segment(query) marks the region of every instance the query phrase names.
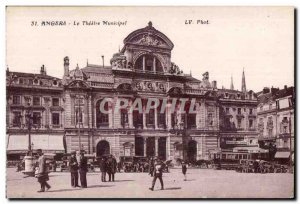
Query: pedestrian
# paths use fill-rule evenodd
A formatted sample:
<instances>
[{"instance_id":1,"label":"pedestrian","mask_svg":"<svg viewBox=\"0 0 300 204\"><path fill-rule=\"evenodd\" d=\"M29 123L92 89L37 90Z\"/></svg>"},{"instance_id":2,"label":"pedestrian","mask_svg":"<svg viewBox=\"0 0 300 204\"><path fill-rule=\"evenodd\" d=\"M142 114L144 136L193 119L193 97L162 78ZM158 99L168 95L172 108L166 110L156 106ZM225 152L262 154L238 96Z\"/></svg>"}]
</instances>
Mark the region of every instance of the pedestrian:
<instances>
[{"instance_id":1,"label":"pedestrian","mask_svg":"<svg viewBox=\"0 0 300 204\"><path fill-rule=\"evenodd\" d=\"M184 176L184 181L187 181L186 173L187 171L187 166L185 162L182 162L182 172Z\"/></svg>"},{"instance_id":2,"label":"pedestrian","mask_svg":"<svg viewBox=\"0 0 300 204\"><path fill-rule=\"evenodd\" d=\"M101 176L101 180L102 182L106 182L106 161L104 157L101 157L100 162L100 166Z\"/></svg>"},{"instance_id":3,"label":"pedestrian","mask_svg":"<svg viewBox=\"0 0 300 204\"><path fill-rule=\"evenodd\" d=\"M86 175L88 171L88 168L87 159L84 155L84 151L83 149L80 153L79 168L80 180L82 189L83 188L87 188L87 182Z\"/></svg>"},{"instance_id":4,"label":"pedestrian","mask_svg":"<svg viewBox=\"0 0 300 204\"><path fill-rule=\"evenodd\" d=\"M151 157L149 163L150 163L149 166L150 166L149 169L149 173L151 176L152 178L154 174L154 161L153 157Z\"/></svg>"},{"instance_id":5,"label":"pedestrian","mask_svg":"<svg viewBox=\"0 0 300 204\"><path fill-rule=\"evenodd\" d=\"M107 172L109 177L109 181L113 181L114 182L116 170L117 170L117 163L115 158L111 155L109 155L109 159L108 157L106 164L107 164Z\"/></svg>"},{"instance_id":6,"label":"pedestrian","mask_svg":"<svg viewBox=\"0 0 300 204\"><path fill-rule=\"evenodd\" d=\"M55 159L53 162L53 172L56 172L57 165Z\"/></svg>"},{"instance_id":7,"label":"pedestrian","mask_svg":"<svg viewBox=\"0 0 300 204\"><path fill-rule=\"evenodd\" d=\"M38 181L40 183L41 189L37 192L45 192L45 187L48 191L51 187L47 182L49 179L48 173L46 165L46 159L41 149L39 149L38 148L37 153L39 157L37 163L38 163L36 171L36 175L35 176L37 177Z\"/></svg>"},{"instance_id":8,"label":"pedestrian","mask_svg":"<svg viewBox=\"0 0 300 204\"><path fill-rule=\"evenodd\" d=\"M152 183L152 187L150 188L149 189L153 191L154 189L155 184L157 179L161 180L160 181L161 186L161 190L164 190L164 185L162 177L163 171L163 166L162 162L158 159L157 158L154 164L154 177Z\"/></svg>"},{"instance_id":9,"label":"pedestrian","mask_svg":"<svg viewBox=\"0 0 300 204\"><path fill-rule=\"evenodd\" d=\"M74 150L72 153L71 151L71 156L69 160L69 167L71 175L71 186L74 187L81 187L78 184L78 162L76 157L76 153Z\"/></svg>"}]
</instances>

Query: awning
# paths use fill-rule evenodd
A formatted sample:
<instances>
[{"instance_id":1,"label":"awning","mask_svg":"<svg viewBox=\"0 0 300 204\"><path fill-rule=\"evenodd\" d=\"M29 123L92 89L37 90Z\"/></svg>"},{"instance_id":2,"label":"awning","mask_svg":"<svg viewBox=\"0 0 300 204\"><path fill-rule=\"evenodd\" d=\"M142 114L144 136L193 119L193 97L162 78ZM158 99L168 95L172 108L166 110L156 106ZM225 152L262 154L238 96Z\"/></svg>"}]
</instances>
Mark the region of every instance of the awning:
<instances>
[{"instance_id":1,"label":"awning","mask_svg":"<svg viewBox=\"0 0 300 204\"><path fill-rule=\"evenodd\" d=\"M275 157L276 158L289 158L290 154L290 152L276 152Z\"/></svg>"},{"instance_id":2,"label":"awning","mask_svg":"<svg viewBox=\"0 0 300 204\"><path fill-rule=\"evenodd\" d=\"M32 134L31 136L32 150L41 149L46 152L60 153L64 153L65 151L63 143L63 135L54 135L42 134L36 135L38 134ZM7 152L10 153L20 153L27 152L28 148L28 134L24 135L9 135L8 139Z\"/></svg>"}]
</instances>

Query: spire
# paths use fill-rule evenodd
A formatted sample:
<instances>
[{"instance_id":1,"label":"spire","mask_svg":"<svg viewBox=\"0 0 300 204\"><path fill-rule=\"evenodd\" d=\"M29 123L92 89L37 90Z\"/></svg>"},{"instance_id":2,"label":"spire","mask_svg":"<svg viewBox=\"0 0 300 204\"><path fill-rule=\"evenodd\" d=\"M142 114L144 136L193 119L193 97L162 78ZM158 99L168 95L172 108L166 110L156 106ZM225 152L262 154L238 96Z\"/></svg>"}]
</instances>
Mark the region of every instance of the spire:
<instances>
[{"instance_id":1,"label":"spire","mask_svg":"<svg viewBox=\"0 0 300 204\"><path fill-rule=\"evenodd\" d=\"M234 90L233 79L232 74L231 77L231 82L230 89L233 90Z\"/></svg>"},{"instance_id":2,"label":"spire","mask_svg":"<svg viewBox=\"0 0 300 204\"><path fill-rule=\"evenodd\" d=\"M89 63L88 62L88 58L87 61L87 67Z\"/></svg>"},{"instance_id":3,"label":"spire","mask_svg":"<svg viewBox=\"0 0 300 204\"><path fill-rule=\"evenodd\" d=\"M244 69L243 67L242 80L242 85L241 90L244 94L246 91L246 85L245 76Z\"/></svg>"}]
</instances>

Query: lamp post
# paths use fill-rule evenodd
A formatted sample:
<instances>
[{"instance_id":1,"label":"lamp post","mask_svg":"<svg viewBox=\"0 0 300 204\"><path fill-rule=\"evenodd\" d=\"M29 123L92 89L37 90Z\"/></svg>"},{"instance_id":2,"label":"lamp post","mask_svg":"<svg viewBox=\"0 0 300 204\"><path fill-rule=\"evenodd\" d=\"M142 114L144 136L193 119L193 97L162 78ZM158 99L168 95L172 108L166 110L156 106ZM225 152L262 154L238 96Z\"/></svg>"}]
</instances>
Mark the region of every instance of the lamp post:
<instances>
[{"instance_id":1,"label":"lamp post","mask_svg":"<svg viewBox=\"0 0 300 204\"><path fill-rule=\"evenodd\" d=\"M75 98L78 104L78 110L76 110L76 123L78 131L77 133L79 141L78 139L78 141L79 150L80 152L82 147L81 142L80 126L80 121L82 120L81 109L81 105L80 107L81 100L80 102L81 98L80 95L76 95L76 97Z\"/></svg>"},{"instance_id":2,"label":"lamp post","mask_svg":"<svg viewBox=\"0 0 300 204\"><path fill-rule=\"evenodd\" d=\"M24 169L23 173L28 175L30 176L33 176L34 174L34 159L32 155L32 148L33 144L31 140L31 130L33 126L33 120L36 119L40 119L40 117L33 114L31 106L29 102L28 105L25 116L26 120L26 124L28 129L28 152L26 156L24 157L25 161L25 171ZM39 123L38 125L40 125Z\"/></svg>"}]
</instances>

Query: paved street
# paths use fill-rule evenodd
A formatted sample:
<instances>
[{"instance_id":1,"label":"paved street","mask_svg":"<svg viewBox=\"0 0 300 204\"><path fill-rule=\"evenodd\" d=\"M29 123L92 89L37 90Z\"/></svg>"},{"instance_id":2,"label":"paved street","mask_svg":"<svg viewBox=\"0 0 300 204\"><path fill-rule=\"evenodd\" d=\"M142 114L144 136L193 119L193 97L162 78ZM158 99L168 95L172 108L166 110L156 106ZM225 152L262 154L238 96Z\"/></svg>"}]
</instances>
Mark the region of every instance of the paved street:
<instances>
[{"instance_id":1,"label":"paved street","mask_svg":"<svg viewBox=\"0 0 300 204\"><path fill-rule=\"evenodd\" d=\"M110 182L102 183L100 180L100 173L89 173L87 177L88 185L88 189L74 188L70 187L70 174L66 172L51 173L49 183L52 187L48 192L42 193L36 193L40 186L36 178L31 177L23 178L23 174L15 171L15 169L7 168L7 198L30 198L34 197L45 198L134 198L218 198L231 197L242 198L246 197L251 198L262 198L266 197L273 198L292 197L293 193L293 174L288 173L278 174L270 174L238 173L234 171L203 169L188 169L188 181L183 181L183 177L181 173L181 169L171 169L171 173L165 173L163 178L165 185L165 190L160 191L160 184L158 180L155 187L155 191L149 191L152 179L147 173L120 173L116 174L116 182Z\"/></svg>"}]
</instances>

